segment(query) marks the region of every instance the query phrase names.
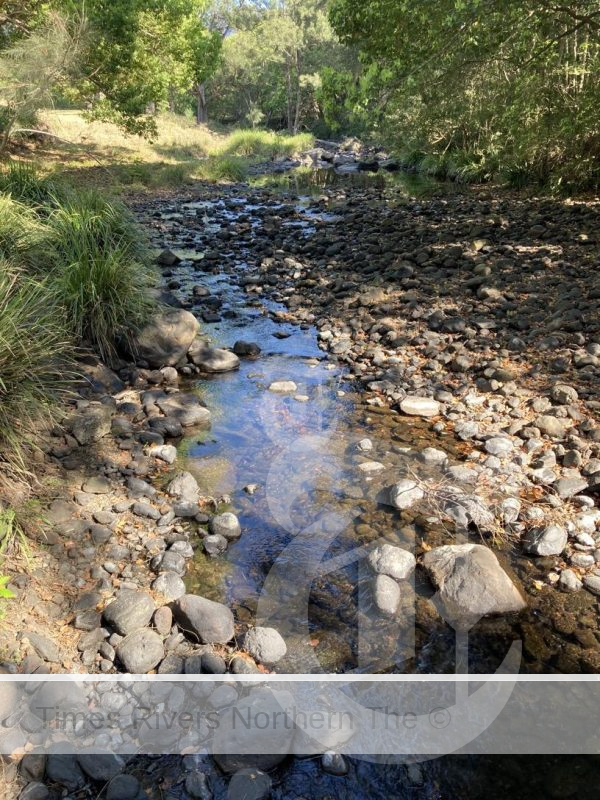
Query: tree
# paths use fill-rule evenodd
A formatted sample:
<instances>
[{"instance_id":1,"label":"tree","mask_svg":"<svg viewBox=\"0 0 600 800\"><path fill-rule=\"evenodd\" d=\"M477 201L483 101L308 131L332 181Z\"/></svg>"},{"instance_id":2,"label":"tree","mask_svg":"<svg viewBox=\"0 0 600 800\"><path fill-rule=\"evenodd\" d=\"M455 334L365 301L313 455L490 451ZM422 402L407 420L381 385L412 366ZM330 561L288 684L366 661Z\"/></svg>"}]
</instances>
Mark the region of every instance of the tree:
<instances>
[{"instance_id":1,"label":"tree","mask_svg":"<svg viewBox=\"0 0 600 800\"><path fill-rule=\"evenodd\" d=\"M14 40L11 45L0 52L0 153L5 151L16 126L19 122L31 125L35 112L51 103L53 91L71 77L79 59L84 38L81 25L76 25L55 12L51 13L38 27Z\"/></svg>"},{"instance_id":2,"label":"tree","mask_svg":"<svg viewBox=\"0 0 600 800\"><path fill-rule=\"evenodd\" d=\"M331 21L342 42L359 47L366 62L389 70L389 79L379 95L380 106L385 109L390 136L398 142L460 163L466 153L468 170L479 164L484 173L492 174L502 163L544 178L567 162L575 170L600 174L593 162L600 148L597 114L600 88L594 77L600 65L600 2L596 0L567 0L563 3L544 0L441 0L435 3L415 0L332 0Z\"/></svg>"},{"instance_id":3,"label":"tree","mask_svg":"<svg viewBox=\"0 0 600 800\"><path fill-rule=\"evenodd\" d=\"M86 0L86 16L91 30L83 66L84 79L79 84L79 96L88 103L94 116L115 121L131 132L144 133L154 130L154 121L148 109L167 102L172 91L189 91L207 78L217 65L218 40L207 31L203 19L209 0ZM63 4L74 14L78 5L77 0L63 0Z\"/></svg>"},{"instance_id":4,"label":"tree","mask_svg":"<svg viewBox=\"0 0 600 800\"><path fill-rule=\"evenodd\" d=\"M339 66L343 63L346 50L342 48L333 33L327 17L325 0L266 0L262 3L237 1L225 3L225 12L221 1L217 14L226 28L221 65L212 84L212 94L217 97L217 106L223 118L242 120L250 114L254 120L261 113L269 124L284 124L292 134L320 116L317 95L321 82L321 69L327 66Z\"/></svg>"}]
</instances>

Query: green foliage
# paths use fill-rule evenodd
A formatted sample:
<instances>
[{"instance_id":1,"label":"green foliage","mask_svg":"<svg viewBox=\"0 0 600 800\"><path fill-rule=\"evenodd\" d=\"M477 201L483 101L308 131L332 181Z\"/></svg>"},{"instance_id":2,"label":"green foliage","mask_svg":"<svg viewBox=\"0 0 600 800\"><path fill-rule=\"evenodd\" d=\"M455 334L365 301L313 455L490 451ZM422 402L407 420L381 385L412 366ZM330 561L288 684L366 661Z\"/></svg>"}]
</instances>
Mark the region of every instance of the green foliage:
<instances>
[{"instance_id":1,"label":"green foliage","mask_svg":"<svg viewBox=\"0 0 600 800\"><path fill-rule=\"evenodd\" d=\"M148 290L151 277L144 250L140 243L139 236L123 206L119 202L106 200L94 192L73 193L50 213L47 224L49 253L52 266L53 287L59 302L67 311L69 326L77 340L91 344L110 363L116 354L115 338L127 336L147 320L151 307Z\"/></svg>"},{"instance_id":2,"label":"green foliage","mask_svg":"<svg viewBox=\"0 0 600 800\"><path fill-rule=\"evenodd\" d=\"M374 121L391 145L432 156L421 165L428 173L442 172L462 180L484 180L509 173L517 179L549 183L556 187L595 186L600 183L600 137L597 124L597 109L600 102L600 83L597 79L600 61L600 9L597 0L576 0L552 6L542 0L444 0L434 3L419 3L402 0L332 0L330 16L334 27L344 43L361 48L363 64L383 70L386 76L379 87L373 85L366 101L384 113Z\"/></svg>"},{"instance_id":3,"label":"green foliage","mask_svg":"<svg viewBox=\"0 0 600 800\"><path fill-rule=\"evenodd\" d=\"M10 580L10 576L0 575L0 599L13 599L15 596L13 592L7 588L7 585Z\"/></svg>"},{"instance_id":4,"label":"green foliage","mask_svg":"<svg viewBox=\"0 0 600 800\"><path fill-rule=\"evenodd\" d=\"M216 68L222 39L206 29L203 18L209 0L110 0L86 0L85 15L90 29L82 65L82 79L78 86L78 95L90 104L90 114L94 118L116 122L131 133L149 134L155 132L155 121L149 110L168 103L178 93L189 92L197 83L206 79ZM63 0L72 16L78 15L80 6L78 0Z\"/></svg>"},{"instance_id":5,"label":"green foliage","mask_svg":"<svg viewBox=\"0 0 600 800\"><path fill-rule=\"evenodd\" d=\"M63 324L64 310L60 308L49 280L39 280L26 276L5 259L0 264L0 449L13 468L24 470L23 443L34 445L35 425L42 421L52 422L54 418L54 403L66 389L72 352L69 338Z\"/></svg>"},{"instance_id":6,"label":"green foliage","mask_svg":"<svg viewBox=\"0 0 600 800\"><path fill-rule=\"evenodd\" d=\"M256 157L264 159L271 159L281 156L291 156L313 146L314 139L310 134L284 135L265 130L236 130L228 137L226 142L221 149L221 153L225 155L234 155L248 157Z\"/></svg>"},{"instance_id":7,"label":"green foliage","mask_svg":"<svg viewBox=\"0 0 600 800\"><path fill-rule=\"evenodd\" d=\"M216 182L224 181L241 182L247 178L247 164L245 159L234 156L226 155L211 157L200 163L196 176L207 181Z\"/></svg>"},{"instance_id":8,"label":"green foliage","mask_svg":"<svg viewBox=\"0 0 600 800\"><path fill-rule=\"evenodd\" d=\"M223 25L230 30L224 41L220 66L210 83L209 90L213 112L223 122L238 123L248 120L254 125L256 119L270 127L287 129L291 134L313 125L322 118L318 97L323 67L346 68L357 63L353 53L340 45L333 33L327 17L325 0L266 0L262 4L243 5L236 11L227 11Z\"/></svg>"}]
</instances>

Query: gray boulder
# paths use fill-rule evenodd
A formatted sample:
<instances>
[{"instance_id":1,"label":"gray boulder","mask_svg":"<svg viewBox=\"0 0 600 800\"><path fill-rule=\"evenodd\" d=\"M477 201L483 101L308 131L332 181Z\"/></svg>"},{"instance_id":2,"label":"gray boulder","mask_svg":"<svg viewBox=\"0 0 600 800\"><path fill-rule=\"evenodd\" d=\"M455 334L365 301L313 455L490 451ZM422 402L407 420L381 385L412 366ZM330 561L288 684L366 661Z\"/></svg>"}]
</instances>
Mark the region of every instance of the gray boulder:
<instances>
[{"instance_id":1,"label":"gray boulder","mask_svg":"<svg viewBox=\"0 0 600 800\"><path fill-rule=\"evenodd\" d=\"M549 556L560 555L564 550L567 544L568 538L567 530L557 525L550 525L543 528L534 528L529 530L525 536L523 542L523 549L525 553L536 556Z\"/></svg>"},{"instance_id":2,"label":"gray boulder","mask_svg":"<svg viewBox=\"0 0 600 800\"><path fill-rule=\"evenodd\" d=\"M407 479L403 479L389 489L389 498L391 505L400 510L408 510L424 498L425 494L422 488L414 481Z\"/></svg>"},{"instance_id":3,"label":"gray boulder","mask_svg":"<svg viewBox=\"0 0 600 800\"><path fill-rule=\"evenodd\" d=\"M235 342L233 348L233 352L238 356L251 358L255 358L259 356L261 352L261 349L258 344L252 342L248 342L241 340Z\"/></svg>"},{"instance_id":4,"label":"gray boulder","mask_svg":"<svg viewBox=\"0 0 600 800\"><path fill-rule=\"evenodd\" d=\"M521 593L500 565L494 553L485 546L473 544L464 544L438 547L426 553L423 558L423 566L436 588L447 618L455 623L471 625L485 615L505 613L519 611L525 608L526 604Z\"/></svg>"},{"instance_id":5,"label":"gray boulder","mask_svg":"<svg viewBox=\"0 0 600 800\"><path fill-rule=\"evenodd\" d=\"M140 591L125 590L120 592L116 599L105 608L103 614L103 620L120 634L124 636L148 625L155 610L155 603L149 595Z\"/></svg>"},{"instance_id":6,"label":"gray boulder","mask_svg":"<svg viewBox=\"0 0 600 800\"><path fill-rule=\"evenodd\" d=\"M118 645L116 651L118 657L128 673L137 674L145 674L156 667L164 657L163 643L161 637L152 630L146 628L127 635Z\"/></svg>"},{"instance_id":7,"label":"gray boulder","mask_svg":"<svg viewBox=\"0 0 600 800\"><path fill-rule=\"evenodd\" d=\"M219 713L219 724L214 733L213 751L215 760L224 772L231 773L250 767L265 771L271 770L283 761L290 752L294 737L294 726L285 714L286 709L293 709L293 700L288 693L275 691L265 686L252 690L250 694L236 703L235 707L225 709ZM270 722L264 727L264 719ZM240 724L240 719L244 719L244 724Z\"/></svg>"},{"instance_id":8,"label":"gray boulder","mask_svg":"<svg viewBox=\"0 0 600 800\"><path fill-rule=\"evenodd\" d=\"M224 605L196 595L187 594L173 602L173 608L174 616L179 625L184 632L203 643L218 643L225 644L234 637L234 620L232 612Z\"/></svg>"},{"instance_id":9,"label":"gray boulder","mask_svg":"<svg viewBox=\"0 0 600 800\"><path fill-rule=\"evenodd\" d=\"M174 308L156 315L152 321L145 326L137 336L135 341L132 355L144 360L153 368L158 368L166 366L174 366L184 358L200 329L200 325L197 319L188 311Z\"/></svg>"},{"instance_id":10,"label":"gray boulder","mask_svg":"<svg viewBox=\"0 0 600 800\"><path fill-rule=\"evenodd\" d=\"M89 404L84 410L71 418L68 424L69 429L76 440L82 446L97 442L101 439L109 434L111 430L113 411L111 407L103 404L94 402Z\"/></svg>"},{"instance_id":11,"label":"gray boulder","mask_svg":"<svg viewBox=\"0 0 600 800\"><path fill-rule=\"evenodd\" d=\"M156 400L156 405L168 418L177 422L183 427L190 427L195 426L209 428L211 416L210 412L201 402L198 396L192 393L177 392Z\"/></svg>"},{"instance_id":12,"label":"gray boulder","mask_svg":"<svg viewBox=\"0 0 600 800\"><path fill-rule=\"evenodd\" d=\"M416 396L409 396L400 402L400 408L405 415L417 416L427 418L438 416L440 412L440 404L434 399Z\"/></svg>"},{"instance_id":13,"label":"gray boulder","mask_svg":"<svg viewBox=\"0 0 600 800\"><path fill-rule=\"evenodd\" d=\"M239 538L241 534L241 527L237 516L230 512L226 512L215 516L210 520L209 526L210 530L213 535L219 535L228 540L234 540Z\"/></svg>"},{"instance_id":14,"label":"gray boulder","mask_svg":"<svg viewBox=\"0 0 600 800\"><path fill-rule=\"evenodd\" d=\"M88 752L80 752L77 757L78 762L83 771L93 780L100 781L104 783L112 779L121 772L125 765L124 759L120 756L109 752L98 752L97 748L93 748Z\"/></svg>"},{"instance_id":15,"label":"gray boulder","mask_svg":"<svg viewBox=\"0 0 600 800\"><path fill-rule=\"evenodd\" d=\"M396 612L400 603L401 596L400 587L396 581L387 575L381 574L375 577L373 593L375 604L379 612L387 616L393 616Z\"/></svg>"},{"instance_id":16,"label":"gray boulder","mask_svg":"<svg viewBox=\"0 0 600 800\"><path fill-rule=\"evenodd\" d=\"M275 664L284 657L287 651L287 646L282 636L274 628L257 626L249 629L244 636L242 647L258 662L267 665Z\"/></svg>"},{"instance_id":17,"label":"gray boulder","mask_svg":"<svg viewBox=\"0 0 600 800\"><path fill-rule=\"evenodd\" d=\"M183 501L193 503L197 503L199 496L199 487L197 481L191 473L187 472L180 472L170 482L167 487L167 493L171 496L178 498Z\"/></svg>"},{"instance_id":18,"label":"gray boulder","mask_svg":"<svg viewBox=\"0 0 600 800\"><path fill-rule=\"evenodd\" d=\"M410 577L414 571L416 564L416 560L413 554L399 547L394 546L390 544L382 544L374 549L369 555L367 561L375 573L388 576L396 580L404 580Z\"/></svg>"},{"instance_id":19,"label":"gray boulder","mask_svg":"<svg viewBox=\"0 0 600 800\"><path fill-rule=\"evenodd\" d=\"M197 340L190 348L188 352L188 358L204 372L211 373L221 373L231 371L238 369L240 365L240 361L237 355L228 350L208 347L205 343Z\"/></svg>"}]
</instances>

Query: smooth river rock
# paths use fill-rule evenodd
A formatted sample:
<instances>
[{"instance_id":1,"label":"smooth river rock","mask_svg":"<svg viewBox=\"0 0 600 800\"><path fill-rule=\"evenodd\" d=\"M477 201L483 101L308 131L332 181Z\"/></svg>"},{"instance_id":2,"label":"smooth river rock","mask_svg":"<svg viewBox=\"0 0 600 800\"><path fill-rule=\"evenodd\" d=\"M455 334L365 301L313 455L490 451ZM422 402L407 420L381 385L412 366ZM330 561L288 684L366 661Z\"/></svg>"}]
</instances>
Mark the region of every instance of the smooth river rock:
<instances>
[{"instance_id":1,"label":"smooth river rock","mask_svg":"<svg viewBox=\"0 0 600 800\"><path fill-rule=\"evenodd\" d=\"M197 319L188 311L181 309L170 309L160 314L157 314L150 323L145 326L136 338L132 355L144 360L153 368L158 368L166 366L174 366L184 358L201 328Z\"/></svg>"},{"instance_id":2,"label":"smooth river rock","mask_svg":"<svg viewBox=\"0 0 600 800\"><path fill-rule=\"evenodd\" d=\"M274 628L257 626L249 629L244 636L242 646L257 662L267 665L275 664L284 657L287 651L287 646L282 636Z\"/></svg>"},{"instance_id":3,"label":"smooth river rock","mask_svg":"<svg viewBox=\"0 0 600 800\"><path fill-rule=\"evenodd\" d=\"M183 632L205 644L216 643L225 644L234 637L234 621L233 614L227 606L200 596L187 594L174 602L173 607L174 616Z\"/></svg>"},{"instance_id":4,"label":"smooth river rock","mask_svg":"<svg viewBox=\"0 0 600 800\"><path fill-rule=\"evenodd\" d=\"M472 625L479 619L486 615L520 611L526 607L526 603L521 593L499 563L494 553L487 547L475 544L463 544L438 547L426 553L423 558L423 566L436 588L447 618L455 623Z\"/></svg>"},{"instance_id":5,"label":"smooth river rock","mask_svg":"<svg viewBox=\"0 0 600 800\"><path fill-rule=\"evenodd\" d=\"M120 634L125 636L134 631L147 626L155 610L155 604L151 597L144 592L125 590L120 593L117 598L104 609L103 620Z\"/></svg>"},{"instance_id":6,"label":"smooth river rock","mask_svg":"<svg viewBox=\"0 0 600 800\"><path fill-rule=\"evenodd\" d=\"M238 369L240 365L240 361L237 355L228 350L216 348L212 348L201 342L195 342L189 350L188 357L201 371L209 373L221 373L231 371Z\"/></svg>"},{"instance_id":7,"label":"smooth river rock","mask_svg":"<svg viewBox=\"0 0 600 800\"><path fill-rule=\"evenodd\" d=\"M440 404L434 399L416 396L409 396L400 402L400 409L404 414L412 416L417 416L426 418L438 416L440 412Z\"/></svg>"}]
</instances>

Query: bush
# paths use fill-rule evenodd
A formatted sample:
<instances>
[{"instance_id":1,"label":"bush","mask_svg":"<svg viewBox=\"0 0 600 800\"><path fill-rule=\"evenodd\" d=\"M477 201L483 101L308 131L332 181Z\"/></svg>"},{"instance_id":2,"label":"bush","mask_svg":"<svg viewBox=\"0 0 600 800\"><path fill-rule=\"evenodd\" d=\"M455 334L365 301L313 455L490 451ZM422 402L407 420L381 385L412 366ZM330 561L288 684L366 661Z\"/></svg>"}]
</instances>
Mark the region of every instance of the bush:
<instances>
[{"instance_id":1,"label":"bush","mask_svg":"<svg viewBox=\"0 0 600 800\"><path fill-rule=\"evenodd\" d=\"M91 344L105 360L112 362L116 352L115 342L120 337L127 337L146 321L152 306L149 293L151 275L143 242L124 207L119 202L107 200L92 192L75 193L53 211L48 218L48 239L54 289L59 303L65 308L70 327L78 340Z\"/></svg>"},{"instance_id":2,"label":"bush","mask_svg":"<svg viewBox=\"0 0 600 800\"><path fill-rule=\"evenodd\" d=\"M5 261L0 263L0 445L6 458L18 469L24 469L22 447L25 442L33 443L34 424L42 420L53 422L54 403L66 389L73 349L63 324L64 312L57 305L47 281L37 281L25 275Z\"/></svg>"}]
</instances>

